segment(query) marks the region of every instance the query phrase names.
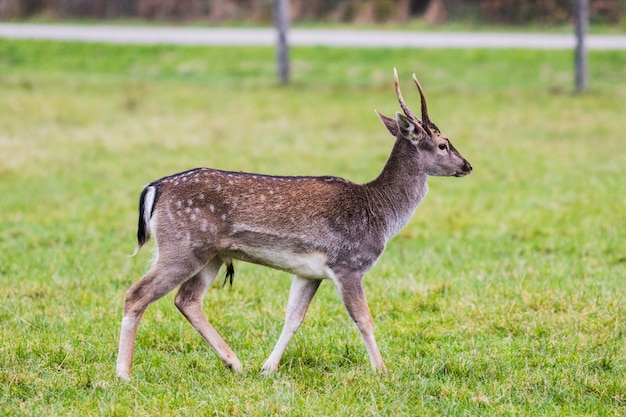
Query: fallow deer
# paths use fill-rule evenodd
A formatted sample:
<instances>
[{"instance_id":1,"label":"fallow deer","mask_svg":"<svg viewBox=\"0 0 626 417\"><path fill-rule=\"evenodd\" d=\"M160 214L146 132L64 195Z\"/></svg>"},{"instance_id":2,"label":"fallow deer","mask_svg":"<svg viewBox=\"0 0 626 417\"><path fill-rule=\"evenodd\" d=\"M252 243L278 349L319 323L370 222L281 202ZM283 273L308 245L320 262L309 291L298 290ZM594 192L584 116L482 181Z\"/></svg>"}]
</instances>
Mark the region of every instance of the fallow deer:
<instances>
[{"instance_id":1,"label":"fallow deer","mask_svg":"<svg viewBox=\"0 0 626 417\"><path fill-rule=\"evenodd\" d=\"M395 119L376 112L388 130L395 138L395 144L383 169L372 182L357 184L341 178L326 176L315 177L305 176L283 177L198 168L159 179L146 186L140 196L137 252L154 234L158 253L149 272L126 292L116 372L118 377L129 380L137 328L143 313L150 304L180 286L174 301L180 311L208 343L227 367L236 372L243 371L240 360L208 321L202 310L203 298L223 264L232 280L234 258L288 272L294 275L287 303L284 326L275 347L262 367L262 374L275 372L290 339L302 322L311 300L322 280L329 279L334 283L349 315L358 327L374 370L384 372L386 368L374 338L372 318L366 300L362 284L363 277L381 255L387 242L404 227L426 194L428 175L463 177L473 169L429 118L424 93L414 74L413 78L421 98L421 121L405 104L394 68L394 82L397 97L404 114L397 112Z\"/></svg>"}]
</instances>

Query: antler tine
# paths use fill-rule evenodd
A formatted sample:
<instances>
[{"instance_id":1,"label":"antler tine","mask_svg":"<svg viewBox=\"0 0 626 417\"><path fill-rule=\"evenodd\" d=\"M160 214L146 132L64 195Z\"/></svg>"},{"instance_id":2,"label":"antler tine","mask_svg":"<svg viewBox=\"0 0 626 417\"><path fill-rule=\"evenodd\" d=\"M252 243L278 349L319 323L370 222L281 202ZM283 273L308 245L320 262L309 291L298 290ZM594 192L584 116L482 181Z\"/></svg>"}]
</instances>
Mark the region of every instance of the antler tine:
<instances>
[{"instance_id":1,"label":"antler tine","mask_svg":"<svg viewBox=\"0 0 626 417\"><path fill-rule=\"evenodd\" d=\"M420 96L421 101L421 105L422 119L424 124L428 124L430 121L427 110L427 107L425 95L422 87L417 78L415 74L413 74L413 79L418 89Z\"/></svg>"},{"instance_id":2,"label":"antler tine","mask_svg":"<svg viewBox=\"0 0 626 417\"><path fill-rule=\"evenodd\" d=\"M405 103L401 93L399 84L397 71L395 67L394 70L394 83L397 96L400 105L406 116L413 119L418 122L420 122L420 120L408 107Z\"/></svg>"}]
</instances>

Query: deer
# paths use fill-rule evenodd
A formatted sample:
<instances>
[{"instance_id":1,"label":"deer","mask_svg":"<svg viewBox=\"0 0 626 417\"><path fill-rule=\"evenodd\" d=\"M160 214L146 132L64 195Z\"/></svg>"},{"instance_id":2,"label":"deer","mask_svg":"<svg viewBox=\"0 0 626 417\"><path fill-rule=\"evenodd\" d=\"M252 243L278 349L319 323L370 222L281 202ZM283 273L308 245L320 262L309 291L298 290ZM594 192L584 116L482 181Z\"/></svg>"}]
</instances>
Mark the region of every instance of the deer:
<instances>
[{"instance_id":1,"label":"deer","mask_svg":"<svg viewBox=\"0 0 626 417\"><path fill-rule=\"evenodd\" d=\"M275 372L291 338L302 323L310 303L322 281L332 281L347 312L360 333L374 372L387 372L374 336L372 317L364 294L363 281L365 273L372 268L382 254L388 241L406 225L427 193L427 176L464 176L472 172L472 166L452 145L450 141L429 118L424 90L413 73L421 102L421 120L407 107L401 93L397 72L394 67L395 92L403 113L397 111L394 119L374 110L396 142L380 174L372 181L362 184L331 176L277 176L199 168L164 177L148 184L140 194L136 253L154 235L156 242L156 256L148 273L125 293L116 370L117 378L129 380L138 325L148 306L178 287L174 302L177 308L206 341L229 370L243 372L242 362L208 320L202 309L203 299L222 266L226 266L226 279L232 284L234 274L233 259L288 272L294 276L287 301L284 324L276 344L261 369L262 376Z\"/></svg>"}]
</instances>

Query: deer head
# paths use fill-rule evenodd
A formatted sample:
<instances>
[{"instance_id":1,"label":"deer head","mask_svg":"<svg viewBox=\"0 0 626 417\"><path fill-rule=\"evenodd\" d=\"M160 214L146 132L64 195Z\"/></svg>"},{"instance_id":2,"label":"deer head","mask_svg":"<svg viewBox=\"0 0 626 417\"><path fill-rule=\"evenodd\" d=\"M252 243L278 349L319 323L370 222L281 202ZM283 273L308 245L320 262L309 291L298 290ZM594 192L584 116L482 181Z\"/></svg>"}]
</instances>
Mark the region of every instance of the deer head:
<instances>
[{"instance_id":1,"label":"deer head","mask_svg":"<svg viewBox=\"0 0 626 417\"><path fill-rule=\"evenodd\" d=\"M404 100L401 93L396 69L394 67L394 81L397 97L404 114L397 112L395 120L376 111L378 116L389 131L398 140L409 140L418 150L420 166L424 173L435 176L454 176L459 177L469 174L472 170L471 164L461 156L448 139L430 119L428 113L425 95L419 82L413 73L413 79L419 92L421 100L421 120L409 109Z\"/></svg>"}]
</instances>

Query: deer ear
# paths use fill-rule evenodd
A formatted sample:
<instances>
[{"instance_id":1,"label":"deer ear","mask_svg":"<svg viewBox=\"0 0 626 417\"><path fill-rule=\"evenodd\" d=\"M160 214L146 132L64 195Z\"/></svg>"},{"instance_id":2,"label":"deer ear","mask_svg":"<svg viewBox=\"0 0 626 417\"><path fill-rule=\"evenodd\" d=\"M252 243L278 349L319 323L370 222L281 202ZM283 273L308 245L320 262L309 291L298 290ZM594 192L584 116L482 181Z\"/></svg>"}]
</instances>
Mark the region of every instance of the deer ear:
<instances>
[{"instance_id":1,"label":"deer ear","mask_svg":"<svg viewBox=\"0 0 626 417\"><path fill-rule=\"evenodd\" d=\"M392 136L397 137L399 131L398 126L398 124L396 120L387 116L383 115L376 110L375 111L375 112L391 134Z\"/></svg>"},{"instance_id":2,"label":"deer ear","mask_svg":"<svg viewBox=\"0 0 626 417\"><path fill-rule=\"evenodd\" d=\"M397 125L402 136L413 141L413 137L415 136L416 126L413 121L412 121L407 117L397 111L396 116Z\"/></svg>"},{"instance_id":3,"label":"deer ear","mask_svg":"<svg viewBox=\"0 0 626 417\"><path fill-rule=\"evenodd\" d=\"M426 135L426 133L422 127L403 114L398 112L396 114L396 121L400 134L407 139L412 141L417 142L424 138Z\"/></svg>"}]
</instances>

